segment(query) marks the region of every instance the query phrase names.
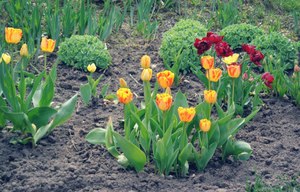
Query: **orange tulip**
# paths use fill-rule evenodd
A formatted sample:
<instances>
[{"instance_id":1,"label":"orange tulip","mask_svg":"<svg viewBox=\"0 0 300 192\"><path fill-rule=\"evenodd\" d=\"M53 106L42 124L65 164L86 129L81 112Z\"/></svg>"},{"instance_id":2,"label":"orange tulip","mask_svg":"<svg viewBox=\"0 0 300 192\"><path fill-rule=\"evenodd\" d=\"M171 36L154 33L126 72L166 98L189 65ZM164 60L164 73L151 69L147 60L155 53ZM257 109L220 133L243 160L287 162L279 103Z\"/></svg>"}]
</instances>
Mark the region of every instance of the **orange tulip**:
<instances>
[{"instance_id":1,"label":"orange tulip","mask_svg":"<svg viewBox=\"0 0 300 192\"><path fill-rule=\"evenodd\" d=\"M43 37L41 43L41 50L44 52L51 53L53 52L55 47L56 41L51 39L47 39L47 37Z\"/></svg>"},{"instance_id":2,"label":"orange tulip","mask_svg":"<svg viewBox=\"0 0 300 192\"><path fill-rule=\"evenodd\" d=\"M20 29L8 27L6 27L5 30L5 39L7 43L15 44L19 43L22 37L22 30Z\"/></svg>"},{"instance_id":3,"label":"orange tulip","mask_svg":"<svg viewBox=\"0 0 300 192\"><path fill-rule=\"evenodd\" d=\"M147 69L143 69L141 76L141 79L144 81L150 81L152 77L152 69L148 68Z\"/></svg>"},{"instance_id":4,"label":"orange tulip","mask_svg":"<svg viewBox=\"0 0 300 192\"><path fill-rule=\"evenodd\" d=\"M126 81L122 78L119 79L120 87L123 88L127 88L128 87Z\"/></svg>"},{"instance_id":5,"label":"orange tulip","mask_svg":"<svg viewBox=\"0 0 300 192\"><path fill-rule=\"evenodd\" d=\"M174 73L170 72L172 71L166 70L165 71L159 72L157 75L158 82L161 87L164 88L171 87L173 83L174 79Z\"/></svg>"},{"instance_id":6,"label":"orange tulip","mask_svg":"<svg viewBox=\"0 0 300 192\"><path fill-rule=\"evenodd\" d=\"M117 92L117 96L120 103L126 104L130 103L133 99L133 95L130 89L128 88L119 88Z\"/></svg>"},{"instance_id":7,"label":"orange tulip","mask_svg":"<svg viewBox=\"0 0 300 192\"><path fill-rule=\"evenodd\" d=\"M187 108L179 107L178 109L178 113L180 120L180 121L185 122L191 122L194 117L196 112L195 108L191 107L192 108Z\"/></svg>"},{"instance_id":8,"label":"orange tulip","mask_svg":"<svg viewBox=\"0 0 300 192\"><path fill-rule=\"evenodd\" d=\"M217 82L220 78L222 75L222 70L219 68L213 68L209 70L206 72L206 75L207 79L213 82Z\"/></svg>"},{"instance_id":9,"label":"orange tulip","mask_svg":"<svg viewBox=\"0 0 300 192\"><path fill-rule=\"evenodd\" d=\"M214 57L208 56L202 56L201 59L201 63L203 68L207 70L210 69L212 69L214 66Z\"/></svg>"},{"instance_id":10,"label":"orange tulip","mask_svg":"<svg viewBox=\"0 0 300 192\"><path fill-rule=\"evenodd\" d=\"M199 123L199 125L200 129L204 132L208 132L210 130L211 126L211 121L207 119L201 119Z\"/></svg>"},{"instance_id":11,"label":"orange tulip","mask_svg":"<svg viewBox=\"0 0 300 192\"><path fill-rule=\"evenodd\" d=\"M228 65L227 67L228 75L232 78L238 78L240 76L241 72L241 66L236 64L231 64L233 65Z\"/></svg>"},{"instance_id":12,"label":"orange tulip","mask_svg":"<svg viewBox=\"0 0 300 192\"><path fill-rule=\"evenodd\" d=\"M151 60L151 59L148 55L144 55L141 59L141 60L140 64L141 62L141 67L145 69L150 68Z\"/></svg>"},{"instance_id":13,"label":"orange tulip","mask_svg":"<svg viewBox=\"0 0 300 192\"><path fill-rule=\"evenodd\" d=\"M172 97L171 95L166 93L161 93L163 94L157 94L156 99L156 103L159 109L163 111L166 111L171 107L172 103Z\"/></svg>"},{"instance_id":14,"label":"orange tulip","mask_svg":"<svg viewBox=\"0 0 300 192\"><path fill-rule=\"evenodd\" d=\"M216 103L217 99L217 92L213 90L204 90L204 99L207 103L212 104Z\"/></svg>"}]
</instances>

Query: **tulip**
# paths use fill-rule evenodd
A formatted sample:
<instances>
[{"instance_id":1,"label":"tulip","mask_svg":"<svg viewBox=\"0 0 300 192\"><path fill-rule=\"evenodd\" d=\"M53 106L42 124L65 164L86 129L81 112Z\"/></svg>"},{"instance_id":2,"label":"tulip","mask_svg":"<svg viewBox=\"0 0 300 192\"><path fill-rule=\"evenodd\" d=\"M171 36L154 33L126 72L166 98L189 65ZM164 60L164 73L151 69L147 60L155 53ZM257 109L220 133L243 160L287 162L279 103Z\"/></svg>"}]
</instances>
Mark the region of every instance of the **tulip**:
<instances>
[{"instance_id":1,"label":"tulip","mask_svg":"<svg viewBox=\"0 0 300 192\"><path fill-rule=\"evenodd\" d=\"M274 80L274 76L268 72L265 72L262 76L263 82L264 80L265 85L271 89L272 89L272 84Z\"/></svg>"},{"instance_id":2,"label":"tulip","mask_svg":"<svg viewBox=\"0 0 300 192\"><path fill-rule=\"evenodd\" d=\"M212 104L216 103L217 99L217 92L214 90L204 90L204 99L207 103Z\"/></svg>"},{"instance_id":3,"label":"tulip","mask_svg":"<svg viewBox=\"0 0 300 192\"><path fill-rule=\"evenodd\" d=\"M260 66L261 66L261 65L260 61L264 59L264 57L263 53L257 50L254 51L254 52L250 54L250 59L255 65Z\"/></svg>"},{"instance_id":4,"label":"tulip","mask_svg":"<svg viewBox=\"0 0 300 192\"><path fill-rule=\"evenodd\" d=\"M9 64L11 61L11 56L7 53L3 53L1 56L2 59L0 61L1 63L3 58L3 61L7 64Z\"/></svg>"},{"instance_id":5,"label":"tulip","mask_svg":"<svg viewBox=\"0 0 300 192\"><path fill-rule=\"evenodd\" d=\"M300 68L299 65L295 65L294 68L294 72L297 72L295 73L300 72Z\"/></svg>"},{"instance_id":6,"label":"tulip","mask_svg":"<svg viewBox=\"0 0 300 192\"><path fill-rule=\"evenodd\" d=\"M238 78L240 76L241 72L241 66L237 64L231 64L233 65L228 65L227 67L228 75L232 78Z\"/></svg>"},{"instance_id":7,"label":"tulip","mask_svg":"<svg viewBox=\"0 0 300 192\"><path fill-rule=\"evenodd\" d=\"M221 60L228 65L233 64L231 63L236 63L238 59L239 56L240 55L235 53L231 56L225 57Z\"/></svg>"},{"instance_id":8,"label":"tulip","mask_svg":"<svg viewBox=\"0 0 300 192\"><path fill-rule=\"evenodd\" d=\"M94 73L95 72L97 67L96 66L93 62L91 65L90 63L87 67L87 69L90 73Z\"/></svg>"},{"instance_id":9,"label":"tulip","mask_svg":"<svg viewBox=\"0 0 300 192\"><path fill-rule=\"evenodd\" d=\"M47 39L47 37L43 37L41 43L41 50L44 52L51 53L53 52L55 47L56 41L51 39Z\"/></svg>"},{"instance_id":10,"label":"tulip","mask_svg":"<svg viewBox=\"0 0 300 192\"><path fill-rule=\"evenodd\" d=\"M208 39L211 43L216 44L222 41L224 37L225 36L220 36L215 33L211 32L209 32L208 31L207 36Z\"/></svg>"},{"instance_id":11,"label":"tulip","mask_svg":"<svg viewBox=\"0 0 300 192\"><path fill-rule=\"evenodd\" d=\"M29 53L28 55L28 48L27 44L23 44L20 50L20 56L24 57L28 57Z\"/></svg>"},{"instance_id":12,"label":"tulip","mask_svg":"<svg viewBox=\"0 0 300 192\"><path fill-rule=\"evenodd\" d=\"M173 83L174 79L174 73L170 72L172 71L166 70L161 72L160 71L157 75L157 78L159 85L163 88L171 87Z\"/></svg>"},{"instance_id":13,"label":"tulip","mask_svg":"<svg viewBox=\"0 0 300 192\"><path fill-rule=\"evenodd\" d=\"M215 45L215 49L217 54L217 56L226 57L233 55L233 52L230 47L228 43L223 41L220 42L219 42Z\"/></svg>"},{"instance_id":14,"label":"tulip","mask_svg":"<svg viewBox=\"0 0 300 192\"><path fill-rule=\"evenodd\" d=\"M208 56L202 56L201 59L201 63L203 68L207 70L212 69L214 66L214 57Z\"/></svg>"},{"instance_id":15,"label":"tulip","mask_svg":"<svg viewBox=\"0 0 300 192\"><path fill-rule=\"evenodd\" d=\"M255 50L256 47L251 45L245 44L244 45L243 43L242 48L247 54L254 54Z\"/></svg>"},{"instance_id":16,"label":"tulip","mask_svg":"<svg viewBox=\"0 0 300 192\"><path fill-rule=\"evenodd\" d=\"M20 29L8 27L6 27L5 30L5 39L7 43L15 44L19 43L22 37L22 30Z\"/></svg>"},{"instance_id":17,"label":"tulip","mask_svg":"<svg viewBox=\"0 0 300 192\"><path fill-rule=\"evenodd\" d=\"M222 75L222 70L219 68L215 68L211 69L206 72L206 76L209 81L216 82L219 80Z\"/></svg>"},{"instance_id":18,"label":"tulip","mask_svg":"<svg viewBox=\"0 0 300 192\"><path fill-rule=\"evenodd\" d=\"M118 89L117 94L118 99L120 103L126 104L130 103L133 99L133 95L130 89L128 88L122 88L122 87Z\"/></svg>"},{"instance_id":19,"label":"tulip","mask_svg":"<svg viewBox=\"0 0 300 192\"><path fill-rule=\"evenodd\" d=\"M178 113L180 120L180 121L185 122L190 122L192 121L194 117L196 112L195 108L191 107L192 108L187 108L179 107L178 109Z\"/></svg>"},{"instance_id":20,"label":"tulip","mask_svg":"<svg viewBox=\"0 0 300 192\"><path fill-rule=\"evenodd\" d=\"M167 111L169 108L170 110L170 108L172 104L172 97L171 95L166 93L161 93L163 94L157 94L156 99L156 103L159 109L163 111Z\"/></svg>"},{"instance_id":21,"label":"tulip","mask_svg":"<svg viewBox=\"0 0 300 192\"><path fill-rule=\"evenodd\" d=\"M197 50L197 52L199 55L203 54L203 53L211 48L212 44L207 37L202 38L201 40L197 38L195 39L194 46Z\"/></svg>"},{"instance_id":22,"label":"tulip","mask_svg":"<svg viewBox=\"0 0 300 192\"><path fill-rule=\"evenodd\" d=\"M151 59L148 55L144 55L141 59L140 64L141 62L141 67L145 69L150 68L151 60Z\"/></svg>"},{"instance_id":23,"label":"tulip","mask_svg":"<svg viewBox=\"0 0 300 192\"><path fill-rule=\"evenodd\" d=\"M119 79L120 87L123 88L127 88L128 87L126 81L122 78Z\"/></svg>"},{"instance_id":24,"label":"tulip","mask_svg":"<svg viewBox=\"0 0 300 192\"><path fill-rule=\"evenodd\" d=\"M210 130L211 126L211 121L207 119L201 119L199 123L199 125L200 129L204 132L208 132Z\"/></svg>"},{"instance_id":25,"label":"tulip","mask_svg":"<svg viewBox=\"0 0 300 192\"><path fill-rule=\"evenodd\" d=\"M249 77L247 73L245 72L242 77L243 80L248 80Z\"/></svg>"},{"instance_id":26,"label":"tulip","mask_svg":"<svg viewBox=\"0 0 300 192\"><path fill-rule=\"evenodd\" d=\"M144 81L150 81L152 77L152 69L148 68L146 68L148 69L144 68L141 75L141 79Z\"/></svg>"}]
</instances>

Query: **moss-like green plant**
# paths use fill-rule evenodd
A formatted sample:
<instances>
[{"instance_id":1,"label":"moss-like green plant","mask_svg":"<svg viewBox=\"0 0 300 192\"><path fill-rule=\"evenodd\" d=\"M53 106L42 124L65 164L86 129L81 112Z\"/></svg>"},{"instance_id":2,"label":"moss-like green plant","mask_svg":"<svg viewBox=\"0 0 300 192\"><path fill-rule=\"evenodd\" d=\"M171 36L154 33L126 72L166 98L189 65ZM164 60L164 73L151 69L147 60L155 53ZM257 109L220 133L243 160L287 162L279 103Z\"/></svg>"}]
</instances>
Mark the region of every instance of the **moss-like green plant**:
<instances>
[{"instance_id":1,"label":"moss-like green plant","mask_svg":"<svg viewBox=\"0 0 300 192\"><path fill-rule=\"evenodd\" d=\"M78 69L86 70L87 65L94 63L99 68L104 69L108 67L112 60L112 59L104 43L94 36L84 35L73 35L60 44L60 48L58 52L59 59L66 64Z\"/></svg>"},{"instance_id":2,"label":"moss-like green plant","mask_svg":"<svg viewBox=\"0 0 300 192\"><path fill-rule=\"evenodd\" d=\"M280 59L282 65L285 65L286 68L293 68L295 60L297 59L297 53L298 53L296 44L291 41L291 40L284 36L280 33L274 32L271 33L256 37L251 43L251 44L255 45L257 49L261 51L264 55L268 55L268 56L272 55L275 60L279 60Z\"/></svg>"},{"instance_id":3,"label":"moss-like green plant","mask_svg":"<svg viewBox=\"0 0 300 192\"><path fill-rule=\"evenodd\" d=\"M242 44L248 44L254 39L258 36L260 36L264 34L264 31L261 29L255 26L248 24L242 23L244 24L236 24L228 26L221 30L220 35L224 36L224 41L228 42L230 45L232 49L240 48Z\"/></svg>"},{"instance_id":4,"label":"moss-like green plant","mask_svg":"<svg viewBox=\"0 0 300 192\"><path fill-rule=\"evenodd\" d=\"M188 70L190 65L194 65L199 64L199 58L197 54L197 50L194 48L193 44L196 38L201 38L205 36L208 30L197 21L188 19L186 20L182 20L175 24L175 26L163 34L162 44L160 48L159 53L163 60L166 67L171 67L176 61L177 56L180 55L180 63L179 70Z\"/></svg>"}]
</instances>

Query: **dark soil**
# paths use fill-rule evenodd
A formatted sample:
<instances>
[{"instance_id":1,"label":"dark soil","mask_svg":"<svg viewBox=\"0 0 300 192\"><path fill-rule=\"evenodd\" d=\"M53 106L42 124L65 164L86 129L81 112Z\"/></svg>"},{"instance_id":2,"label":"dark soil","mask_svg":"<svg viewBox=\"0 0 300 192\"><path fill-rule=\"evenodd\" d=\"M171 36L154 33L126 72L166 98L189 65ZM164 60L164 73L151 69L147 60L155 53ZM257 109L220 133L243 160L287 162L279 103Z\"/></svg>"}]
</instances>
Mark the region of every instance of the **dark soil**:
<instances>
[{"instance_id":1,"label":"dark soil","mask_svg":"<svg viewBox=\"0 0 300 192\"><path fill-rule=\"evenodd\" d=\"M137 173L132 170L127 170L120 166L114 158L108 153L104 147L92 145L85 141L86 134L95 127L105 127L109 116L113 117L115 129L121 131L122 127L118 124L123 119L121 103L117 105L100 99L88 107L79 101L76 111L70 121L54 130L50 135L40 141L37 147L33 148L29 145L13 145L8 142L13 135L4 129L0 135L0 191L61 191L65 192L70 191L179 191L244 191L248 180L254 182L256 174L261 175L268 184L276 184L279 177L285 176L289 178L298 174L300 169L300 109L296 107L289 101L272 98L264 99L265 105L255 118L245 127L241 130L237 137L250 143L253 149L253 154L248 161L242 162L229 159L223 162L218 152L213 158L204 172L197 173L195 168L191 169L190 174L185 178L177 178L173 176L163 177L156 174L152 166L147 166L144 171ZM139 58L145 54L151 55L152 61L152 67L155 73L163 69L163 64L158 55L158 51L162 32L171 27L176 20L172 19L162 24L157 39L149 43L141 38L132 37L129 29L124 26L119 34L113 36L107 45L113 58L113 64L105 73L105 77L101 84L110 83L110 92L114 93L118 88L118 81L119 77L125 78L130 87L136 95L134 100L141 99L136 97L142 93L142 84L140 80ZM65 101L78 92L80 84L85 83L87 74L60 64L58 70L57 92L55 102L60 103ZM191 105L196 105L197 99L204 88L194 75L190 74L182 78L179 87L187 96ZM95 72L95 77L101 74L101 72Z\"/></svg>"}]
</instances>

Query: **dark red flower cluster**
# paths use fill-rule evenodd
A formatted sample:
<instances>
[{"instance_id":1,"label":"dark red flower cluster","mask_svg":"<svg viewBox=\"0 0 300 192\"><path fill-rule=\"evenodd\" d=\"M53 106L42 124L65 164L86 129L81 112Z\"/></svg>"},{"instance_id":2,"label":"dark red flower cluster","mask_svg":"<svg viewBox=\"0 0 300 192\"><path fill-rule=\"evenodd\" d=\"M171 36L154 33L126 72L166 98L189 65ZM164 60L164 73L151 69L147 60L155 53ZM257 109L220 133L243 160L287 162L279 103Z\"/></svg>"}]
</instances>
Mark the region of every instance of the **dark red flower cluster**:
<instances>
[{"instance_id":1,"label":"dark red flower cluster","mask_svg":"<svg viewBox=\"0 0 300 192\"><path fill-rule=\"evenodd\" d=\"M198 50L198 54L200 55L204 53L206 51L210 49L212 45L215 45L215 49L218 56L225 57L231 56L233 53L233 52L228 44L229 43L224 42L223 40L223 36L220 36L212 32L208 32L206 37L202 38L201 40L197 38L196 39L194 43L195 48Z\"/></svg>"},{"instance_id":2,"label":"dark red flower cluster","mask_svg":"<svg viewBox=\"0 0 300 192\"><path fill-rule=\"evenodd\" d=\"M272 83L274 80L274 76L269 73L270 72L265 72L262 76L262 80L264 81L265 85L271 89L272 89Z\"/></svg>"},{"instance_id":3,"label":"dark red flower cluster","mask_svg":"<svg viewBox=\"0 0 300 192\"><path fill-rule=\"evenodd\" d=\"M260 61L264 59L264 56L262 52L258 50L254 49L257 47L251 45L245 44L244 45L243 43L242 48L250 57L250 59L255 65L260 66L261 66L261 65Z\"/></svg>"}]
</instances>

